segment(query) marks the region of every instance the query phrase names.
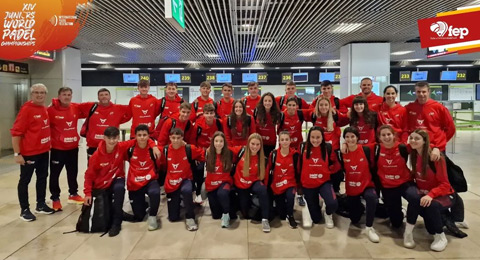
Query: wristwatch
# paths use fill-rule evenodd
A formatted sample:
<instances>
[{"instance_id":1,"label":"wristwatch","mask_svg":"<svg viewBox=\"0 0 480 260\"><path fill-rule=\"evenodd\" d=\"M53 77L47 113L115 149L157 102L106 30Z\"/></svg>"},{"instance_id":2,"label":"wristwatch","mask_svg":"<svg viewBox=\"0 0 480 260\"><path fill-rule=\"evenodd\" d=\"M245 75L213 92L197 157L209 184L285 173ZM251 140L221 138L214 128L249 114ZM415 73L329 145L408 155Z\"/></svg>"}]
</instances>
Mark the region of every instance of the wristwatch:
<instances>
[{"instance_id":1,"label":"wristwatch","mask_svg":"<svg viewBox=\"0 0 480 260\"><path fill-rule=\"evenodd\" d=\"M16 157L22 154L18 153L14 153L15 158Z\"/></svg>"}]
</instances>

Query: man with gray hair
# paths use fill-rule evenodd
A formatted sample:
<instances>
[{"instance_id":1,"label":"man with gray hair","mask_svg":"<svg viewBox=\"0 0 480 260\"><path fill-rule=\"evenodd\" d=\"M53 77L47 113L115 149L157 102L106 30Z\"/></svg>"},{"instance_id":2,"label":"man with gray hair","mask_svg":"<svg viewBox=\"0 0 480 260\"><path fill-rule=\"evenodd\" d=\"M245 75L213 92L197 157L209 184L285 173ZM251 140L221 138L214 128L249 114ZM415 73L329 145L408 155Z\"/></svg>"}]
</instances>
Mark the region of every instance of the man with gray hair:
<instances>
[{"instance_id":1,"label":"man with gray hair","mask_svg":"<svg viewBox=\"0 0 480 260\"><path fill-rule=\"evenodd\" d=\"M45 106L45 100L47 92L46 86L42 84L35 84L30 87L31 100L26 102L21 108L11 129L12 141L15 162L20 164L20 178L17 190L21 209L20 218L25 221L33 221L37 218L31 212L29 208L28 193L28 186L35 170L37 175L36 186L36 196L37 204L35 210L36 213L45 214L50 214L54 213L53 209L47 206L45 201L49 159L50 141L50 124L47 109Z\"/></svg>"}]
</instances>

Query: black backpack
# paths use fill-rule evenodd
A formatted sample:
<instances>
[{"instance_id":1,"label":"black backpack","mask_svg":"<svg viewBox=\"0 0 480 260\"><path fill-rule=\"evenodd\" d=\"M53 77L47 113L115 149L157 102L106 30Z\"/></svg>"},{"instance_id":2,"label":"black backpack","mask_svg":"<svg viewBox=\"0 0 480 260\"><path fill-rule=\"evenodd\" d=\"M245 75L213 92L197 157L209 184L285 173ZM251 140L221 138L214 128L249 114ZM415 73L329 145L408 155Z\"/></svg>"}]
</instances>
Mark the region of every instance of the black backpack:
<instances>
[{"instance_id":1,"label":"black backpack","mask_svg":"<svg viewBox=\"0 0 480 260\"><path fill-rule=\"evenodd\" d=\"M332 145L328 143L325 143L326 147L326 151L327 153L323 159L324 159L328 158L328 164L329 166L333 164L333 162L330 157L332 150ZM304 151L306 146L306 142L302 142L300 145L300 152L299 156L300 160L300 167L304 166L303 165L303 156L305 151ZM298 176L300 176L301 172L301 168L299 169L298 170ZM322 155L323 157L323 154Z\"/></svg>"},{"instance_id":2,"label":"black backpack","mask_svg":"<svg viewBox=\"0 0 480 260\"><path fill-rule=\"evenodd\" d=\"M155 170L157 173L157 165L155 156L152 148L149 148L149 151L150 157L154 164ZM128 161L130 162L131 157L132 158L135 146L135 145L131 147L127 150Z\"/></svg>"},{"instance_id":3,"label":"black backpack","mask_svg":"<svg viewBox=\"0 0 480 260\"><path fill-rule=\"evenodd\" d=\"M275 150L271 152L270 156L271 166L270 170L268 174L270 175L268 186L270 186L273 180L273 175L275 167L276 159L278 150ZM297 168L298 164L299 154L298 153L294 153L293 156L293 164L295 175L296 176L299 174Z\"/></svg>"},{"instance_id":4,"label":"black backpack","mask_svg":"<svg viewBox=\"0 0 480 260\"><path fill-rule=\"evenodd\" d=\"M84 233L95 233L100 232L104 235L110 229L111 223L111 199L105 189L93 189L92 192L92 202L90 206L83 205L76 226L76 231Z\"/></svg>"},{"instance_id":5,"label":"black backpack","mask_svg":"<svg viewBox=\"0 0 480 260\"><path fill-rule=\"evenodd\" d=\"M184 132L185 133L190 129L191 125L191 121L189 120L188 119ZM176 119L172 118L171 117L172 123L172 125L170 129L169 128L169 132L174 128L176 127Z\"/></svg>"},{"instance_id":6,"label":"black backpack","mask_svg":"<svg viewBox=\"0 0 480 260\"><path fill-rule=\"evenodd\" d=\"M465 192L468 190L468 186L462 169L457 165L453 163L453 161L446 156L444 156L446 162L446 166L448 178L451 186L456 192ZM436 173L436 168L434 162L430 161L429 162L429 166L434 173Z\"/></svg>"},{"instance_id":7,"label":"black backpack","mask_svg":"<svg viewBox=\"0 0 480 260\"><path fill-rule=\"evenodd\" d=\"M278 130L279 129L282 129L284 124L285 118L285 113L287 112L282 112L281 115L279 126ZM302 125L305 120L304 116L303 111L299 110L297 110L297 115L299 119L302 123Z\"/></svg>"},{"instance_id":8,"label":"black backpack","mask_svg":"<svg viewBox=\"0 0 480 260\"><path fill-rule=\"evenodd\" d=\"M192 152L190 143L185 145L185 150L188 162L189 162L191 170L192 170L192 175L195 171L195 162L192 158ZM168 161L168 149L169 145L165 145L167 146L164 146L163 150L165 158L165 161ZM165 170L168 171L168 162L166 168Z\"/></svg>"},{"instance_id":9,"label":"black backpack","mask_svg":"<svg viewBox=\"0 0 480 260\"><path fill-rule=\"evenodd\" d=\"M237 155L237 159L235 163L233 163L231 171L231 176L234 176L238 162L240 161L245 152L245 147L242 147L238 153Z\"/></svg>"}]
</instances>

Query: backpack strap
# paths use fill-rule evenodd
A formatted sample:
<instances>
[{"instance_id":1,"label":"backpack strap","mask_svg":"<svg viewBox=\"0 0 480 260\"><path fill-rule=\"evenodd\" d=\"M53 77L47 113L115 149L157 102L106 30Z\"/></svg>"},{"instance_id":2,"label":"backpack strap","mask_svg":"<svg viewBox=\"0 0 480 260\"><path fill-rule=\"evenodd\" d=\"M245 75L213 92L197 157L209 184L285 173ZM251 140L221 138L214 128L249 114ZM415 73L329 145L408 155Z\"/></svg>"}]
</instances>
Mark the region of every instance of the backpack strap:
<instances>
[{"instance_id":1,"label":"backpack strap","mask_svg":"<svg viewBox=\"0 0 480 260\"><path fill-rule=\"evenodd\" d=\"M431 170L436 174L436 170L435 163L433 161L429 160L428 164Z\"/></svg>"},{"instance_id":2,"label":"backpack strap","mask_svg":"<svg viewBox=\"0 0 480 260\"><path fill-rule=\"evenodd\" d=\"M332 152L332 145L329 143L324 144L326 145L327 157L328 155L329 163L328 161L329 165L333 165L333 161L331 160L330 156Z\"/></svg>"},{"instance_id":3,"label":"backpack strap","mask_svg":"<svg viewBox=\"0 0 480 260\"><path fill-rule=\"evenodd\" d=\"M128 148L127 152L128 160L129 162L131 158L132 158L135 146L136 145L132 146L129 148Z\"/></svg>"},{"instance_id":4,"label":"backpack strap","mask_svg":"<svg viewBox=\"0 0 480 260\"><path fill-rule=\"evenodd\" d=\"M284 112L281 112L280 122L279 124L279 128L277 129L281 130L283 127L285 119L285 116Z\"/></svg>"},{"instance_id":5,"label":"backpack strap","mask_svg":"<svg viewBox=\"0 0 480 260\"><path fill-rule=\"evenodd\" d=\"M302 123L306 120L304 120L304 115L302 110L297 110L297 114L299 119Z\"/></svg>"},{"instance_id":6,"label":"backpack strap","mask_svg":"<svg viewBox=\"0 0 480 260\"><path fill-rule=\"evenodd\" d=\"M163 115L164 109L166 105L166 99L164 96L161 101L160 112L161 118Z\"/></svg>"},{"instance_id":7,"label":"backpack strap","mask_svg":"<svg viewBox=\"0 0 480 260\"><path fill-rule=\"evenodd\" d=\"M374 149L374 161L376 166L378 163L379 158L380 154L380 148L381 148L379 144L375 144Z\"/></svg>"},{"instance_id":8,"label":"backpack strap","mask_svg":"<svg viewBox=\"0 0 480 260\"><path fill-rule=\"evenodd\" d=\"M227 124L228 128L232 129L231 128L232 125L231 118L229 115L227 118Z\"/></svg>"},{"instance_id":9,"label":"backpack strap","mask_svg":"<svg viewBox=\"0 0 480 260\"><path fill-rule=\"evenodd\" d=\"M303 159L304 151L306 144L305 142L302 142L299 147L300 149L300 164L298 165L302 166L303 164ZM301 169L297 169L300 171L301 171Z\"/></svg>"},{"instance_id":10,"label":"backpack strap","mask_svg":"<svg viewBox=\"0 0 480 260\"><path fill-rule=\"evenodd\" d=\"M258 111L256 107L253 112L253 116L256 122L258 115Z\"/></svg>"},{"instance_id":11,"label":"backpack strap","mask_svg":"<svg viewBox=\"0 0 480 260\"><path fill-rule=\"evenodd\" d=\"M404 144L399 144L398 148L401 156L402 156L405 161L405 163L407 163L409 154L407 148L408 147Z\"/></svg>"},{"instance_id":12,"label":"backpack strap","mask_svg":"<svg viewBox=\"0 0 480 260\"><path fill-rule=\"evenodd\" d=\"M252 117L249 115L247 115L247 127L250 127L252 121Z\"/></svg>"},{"instance_id":13,"label":"backpack strap","mask_svg":"<svg viewBox=\"0 0 480 260\"><path fill-rule=\"evenodd\" d=\"M280 98L279 105L280 110L282 110L282 107L285 100L285 96L283 96Z\"/></svg>"},{"instance_id":14,"label":"backpack strap","mask_svg":"<svg viewBox=\"0 0 480 260\"><path fill-rule=\"evenodd\" d=\"M315 113L313 111L311 114L311 119L310 117L312 124L313 122L314 126L317 120L317 117Z\"/></svg>"},{"instance_id":15,"label":"backpack strap","mask_svg":"<svg viewBox=\"0 0 480 260\"><path fill-rule=\"evenodd\" d=\"M168 169L168 145L165 145L163 149L163 151L165 158L165 162L167 162L166 166Z\"/></svg>"},{"instance_id":16,"label":"backpack strap","mask_svg":"<svg viewBox=\"0 0 480 260\"><path fill-rule=\"evenodd\" d=\"M192 167L192 169L195 164L193 159L192 158L192 153L191 146L190 144L186 144L185 149L186 154L188 162L189 162Z\"/></svg>"},{"instance_id":17,"label":"backpack strap","mask_svg":"<svg viewBox=\"0 0 480 260\"><path fill-rule=\"evenodd\" d=\"M215 119L215 122L217 127L217 131L219 131L223 132L223 127L221 121L219 119Z\"/></svg>"},{"instance_id":18,"label":"backpack strap","mask_svg":"<svg viewBox=\"0 0 480 260\"><path fill-rule=\"evenodd\" d=\"M188 120L186 125L184 133L185 133L190 129L191 125L191 121L189 120Z\"/></svg>"},{"instance_id":19,"label":"backpack strap","mask_svg":"<svg viewBox=\"0 0 480 260\"><path fill-rule=\"evenodd\" d=\"M157 173L158 168L157 170L157 165L155 156L152 148L149 148L149 151L150 157L154 165L155 170Z\"/></svg>"},{"instance_id":20,"label":"backpack strap","mask_svg":"<svg viewBox=\"0 0 480 260\"><path fill-rule=\"evenodd\" d=\"M370 170L371 168L372 163L370 161L370 148L366 146L362 146L362 148L366 157L369 168Z\"/></svg>"},{"instance_id":21,"label":"backpack strap","mask_svg":"<svg viewBox=\"0 0 480 260\"><path fill-rule=\"evenodd\" d=\"M197 141L202 132L202 127L201 126L197 126L196 139Z\"/></svg>"},{"instance_id":22,"label":"backpack strap","mask_svg":"<svg viewBox=\"0 0 480 260\"><path fill-rule=\"evenodd\" d=\"M272 175L273 175L274 169L275 169L275 165L277 154L277 150L274 150L270 155L271 165L273 166L271 166L269 174Z\"/></svg>"},{"instance_id":23,"label":"backpack strap","mask_svg":"<svg viewBox=\"0 0 480 260\"><path fill-rule=\"evenodd\" d=\"M295 175L299 175L298 168L299 153L295 152L293 155L293 163L295 174Z\"/></svg>"},{"instance_id":24,"label":"backpack strap","mask_svg":"<svg viewBox=\"0 0 480 260\"><path fill-rule=\"evenodd\" d=\"M341 150L342 149L340 149L336 151L337 155L338 162L339 162L343 170L344 169L345 169L343 157Z\"/></svg>"},{"instance_id":25,"label":"backpack strap","mask_svg":"<svg viewBox=\"0 0 480 260\"><path fill-rule=\"evenodd\" d=\"M198 108L198 101L194 101L196 102L193 102L194 111L197 112Z\"/></svg>"},{"instance_id":26,"label":"backpack strap","mask_svg":"<svg viewBox=\"0 0 480 260\"><path fill-rule=\"evenodd\" d=\"M334 97L334 103L336 107L336 109L339 109L340 107L340 101L338 97Z\"/></svg>"},{"instance_id":27,"label":"backpack strap","mask_svg":"<svg viewBox=\"0 0 480 260\"><path fill-rule=\"evenodd\" d=\"M302 109L302 105L303 101L302 103L303 100L301 98L297 97L296 98L299 109Z\"/></svg>"},{"instance_id":28,"label":"backpack strap","mask_svg":"<svg viewBox=\"0 0 480 260\"><path fill-rule=\"evenodd\" d=\"M172 118L171 117L172 125L169 131L169 132L174 128L176 127L176 119Z\"/></svg>"}]
</instances>

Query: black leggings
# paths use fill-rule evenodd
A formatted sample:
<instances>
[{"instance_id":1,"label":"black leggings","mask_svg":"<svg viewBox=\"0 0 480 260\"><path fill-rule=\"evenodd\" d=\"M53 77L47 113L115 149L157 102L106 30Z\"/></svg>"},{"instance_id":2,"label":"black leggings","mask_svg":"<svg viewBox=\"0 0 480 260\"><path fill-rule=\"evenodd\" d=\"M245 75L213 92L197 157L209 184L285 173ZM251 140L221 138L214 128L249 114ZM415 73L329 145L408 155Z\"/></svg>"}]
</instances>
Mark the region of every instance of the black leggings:
<instances>
[{"instance_id":1,"label":"black leggings","mask_svg":"<svg viewBox=\"0 0 480 260\"><path fill-rule=\"evenodd\" d=\"M338 207L338 203L337 199L330 182L327 182L316 188L303 188L304 196L307 203L308 209L313 223L318 224L321 219L321 209L319 199L319 194L323 199L326 206L325 210L327 215L331 215L336 211Z\"/></svg>"},{"instance_id":2,"label":"black leggings","mask_svg":"<svg viewBox=\"0 0 480 260\"><path fill-rule=\"evenodd\" d=\"M419 202L420 200L420 196L417 191L415 184L408 182L394 188L386 188L382 189L383 196L385 205L392 225L395 228L401 227L403 222L402 201L401 202L402 197L408 201L407 216L407 223L411 224L415 224L419 214L420 208Z\"/></svg>"},{"instance_id":3,"label":"black leggings","mask_svg":"<svg viewBox=\"0 0 480 260\"><path fill-rule=\"evenodd\" d=\"M129 196L135 220L136 221L141 221L145 218L146 212L147 204L145 200L145 194L148 194L149 200L149 216L155 216L157 215L160 203L160 189L156 180L153 180L138 190L134 191L129 191Z\"/></svg>"},{"instance_id":4,"label":"black leggings","mask_svg":"<svg viewBox=\"0 0 480 260\"><path fill-rule=\"evenodd\" d=\"M167 194L168 218L172 222L180 220L180 206L181 196L182 196L186 212L185 219L195 218L193 201L192 194L192 181L187 179L182 181L180 188L173 192Z\"/></svg>"},{"instance_id":5,"label":"black leggings","mask_svg":"<svg viewBox=\"0 0 480 260\"><path fill-rule=\"evenodd\" d=\"M281 219L285 219L287 217L285 216L293 217L294 204L295 200L296 188L294 187L290 187L283 193L282 194L274 195L275 203L276 204L276 208Z\"/></svg>"},{"instance_id":6,"label":"black leggings","mask_svg":"<svg viewBox=\"0 0 480 260\"><path fill-rule=\"evenodd\" d=\"M204 181L204 172L205 162L198 162L198 165L195 165L193 168L193 178L195 186L195 193L196 195L200 195L201 193L202 185Z\"/></svg>"},{"instance_id":7,"label":"black leggings","mask_svg":"<svg viewBox=\"0 0 480 260\"><path fill-rule=\"evenodd\" d=\"M51 200L59 200L61 190L59 184L59 177L62 170L65 166L66 170L68 186L70 195L76 195L78 191L77 174L78 176L78 155L79 149L77 148L69 150L59 150L51 148L50 166L50 170L49 187L51 194Z\"/></svg>"},{"instance_id":8,"label":"black leggings","mask_svg":"<svg viewBox=\"0 0 480 260\"><path fill-rule=\"evenodd\" d=\"M218 188L212 191L208 192L208 194L207 194L210 207L212 213L212 217L213 219L217 219L221 218L221 215L230 213L230 195L231 185L226 182L221 184Z\"/></svg>"},{"instance_id":9,"label":"black leggings","mask_svg":"<svg viewBox=\"0 0 480 260\"><path fill-rule=\"evenodd\" d=\"M375 215L376 207L378 203L378 197L375 188L366 188L363 193L357 196L347 196L347 201L349 208L349 216L352 223L358 223L363 213L363 207L361 204L361 197L365 198L366 204L366 226L372 228Z\"/></svg>"},{"instance_id":10,"label":"black leggings","mask_svg":"<svg viewBox=\"0 0 480 260\"><path fill-rule=\"evenodd\" d=\"M447 195L439 197L434 198L431 202L430 207L421 207L420 212L424 219L425 226L429 234L433 235L435 234L439 234L443 233L443 228L444 224L442 220L441 213L449 208L455 203L455 199L456 195L452 193L451 195Z\"/></svg>"},{"instance_id":11,"label":"black leggings","mask_svg":"<svg viewBox=\"0 0 480 260\"><path fill-rule=\"evenodd\" d=\"M265 185L260 181L256 181L247 189L243 189L237 188L237 192L239 196L239 202L241 211L244 218L248 218L248 213L250 206L250 193L257 195L259 200L262 214L262 219L268 219L269 213L269 209L267 189Z\"/></svg>"}]
</instances>

